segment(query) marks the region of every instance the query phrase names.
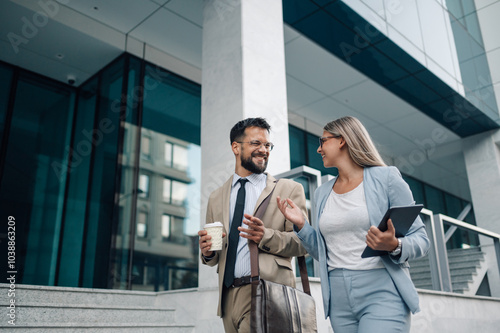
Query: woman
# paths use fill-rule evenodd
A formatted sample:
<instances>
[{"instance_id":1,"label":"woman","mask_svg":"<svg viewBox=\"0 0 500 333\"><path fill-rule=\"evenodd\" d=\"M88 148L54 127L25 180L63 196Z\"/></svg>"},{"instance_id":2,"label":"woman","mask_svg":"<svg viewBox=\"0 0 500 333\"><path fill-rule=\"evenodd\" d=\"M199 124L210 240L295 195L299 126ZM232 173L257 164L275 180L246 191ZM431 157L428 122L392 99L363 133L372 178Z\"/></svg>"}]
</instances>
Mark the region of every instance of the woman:
<instances>
[{"instance_id":1,"label":"woman","mask_svg":"<svg viewBox=\"0 0 500 333\"><path fill-rule=\"evenodd\" d=\"M292 200L277 198L279 208L286 218L295 224L295 231L310 255L319 262L321 283L325 314L330 320L335 333L352 332L409 332L411 319L409 314L419 312L418 295L409 275L408 261L425 255L429 248L429 242L422 219L417 218L404 238L396 238L392 221L388 220L388 231L382 232L376 227L389 207L414 204L412 193L396 167L386 166L361 122L353 117L343 117L328 123L325 127L317 152L321 155L325 167L337 167L338 176L319 187L314 195L318 225L316 229L311 226ZM360 257L366 245L376 250L387 251L387 255L365 258Z\"/></svg>"}]
</instances>

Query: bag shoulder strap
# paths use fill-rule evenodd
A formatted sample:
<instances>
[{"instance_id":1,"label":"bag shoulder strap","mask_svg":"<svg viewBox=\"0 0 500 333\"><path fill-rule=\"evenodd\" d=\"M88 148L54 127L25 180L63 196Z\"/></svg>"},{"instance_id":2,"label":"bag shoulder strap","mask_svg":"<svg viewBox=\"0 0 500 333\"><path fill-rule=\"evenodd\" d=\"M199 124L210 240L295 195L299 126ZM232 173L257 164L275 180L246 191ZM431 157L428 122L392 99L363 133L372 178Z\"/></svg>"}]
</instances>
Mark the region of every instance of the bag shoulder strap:
<instances>
[{"instance_id":1,"label":"bag shoulder strap","mask_svg":"<svg viewBox=\"0 0 500 333\"><path fill-rule=\"evenodd\" d=\"M253 241L249 240L248 245L250 250L251 268L251 280L252 284L257 285L260 279L259 266L258 253L258 249L257 244ZM304 255L297 258L302 282L303 290L306 294L311 295L310 288L307 271L307 268ZM277 185L278 180L270 194L264 199L258 208L254 216L261 220L266 211L273 193Z\"/></svg>"}]
</instances>

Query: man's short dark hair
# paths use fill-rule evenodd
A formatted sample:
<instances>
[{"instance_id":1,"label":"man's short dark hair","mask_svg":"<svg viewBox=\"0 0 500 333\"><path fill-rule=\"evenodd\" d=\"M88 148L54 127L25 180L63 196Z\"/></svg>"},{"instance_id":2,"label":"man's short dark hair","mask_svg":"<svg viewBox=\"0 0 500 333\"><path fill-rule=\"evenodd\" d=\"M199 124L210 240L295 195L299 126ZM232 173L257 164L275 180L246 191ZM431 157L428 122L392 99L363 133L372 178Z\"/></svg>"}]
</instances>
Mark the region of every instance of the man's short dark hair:
<instances>
[{"instance_id":1,"label":"man's short dark hair","mask_svg":"<svg viewBox=\"0 0 500 333\"><path fill-rule=\"evenodd\" d=\"M240 140L244 135L245 129L249 127L258 127L266 130L270 133L270 126L265 119L259 117L255 118L249 118L242 120L235 124L231 130L230 135L230 143L235 142L233 141Z\"/></svg>"}]
</instances>

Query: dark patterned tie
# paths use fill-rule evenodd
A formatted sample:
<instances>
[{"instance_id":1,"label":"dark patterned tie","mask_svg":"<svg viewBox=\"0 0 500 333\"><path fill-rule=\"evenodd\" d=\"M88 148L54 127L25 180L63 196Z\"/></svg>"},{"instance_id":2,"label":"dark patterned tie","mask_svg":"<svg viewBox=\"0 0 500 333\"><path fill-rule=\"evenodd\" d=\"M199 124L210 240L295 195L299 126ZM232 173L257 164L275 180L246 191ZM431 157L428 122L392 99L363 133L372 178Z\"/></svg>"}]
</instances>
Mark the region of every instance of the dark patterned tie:
<instances>
[{"instance_id":1,"label":"dark patterned tie","mask_svg":"<svg viewBox=\"0 0 500 333\"><path fill-rule=\"evenodd\" d=\"M233 284L234 278L234 273L237 249L239 241L239 232L237 228L241 225L243 218L246 194L245 187L246 182L248 182L248 179L240 178L238 181L241 185L238 191L236 201L234 212L229 234L228 242L229 242L227 255L226 259L226 263L224 279L224 285L229 288Z\"/></svg>"}]
</instances>

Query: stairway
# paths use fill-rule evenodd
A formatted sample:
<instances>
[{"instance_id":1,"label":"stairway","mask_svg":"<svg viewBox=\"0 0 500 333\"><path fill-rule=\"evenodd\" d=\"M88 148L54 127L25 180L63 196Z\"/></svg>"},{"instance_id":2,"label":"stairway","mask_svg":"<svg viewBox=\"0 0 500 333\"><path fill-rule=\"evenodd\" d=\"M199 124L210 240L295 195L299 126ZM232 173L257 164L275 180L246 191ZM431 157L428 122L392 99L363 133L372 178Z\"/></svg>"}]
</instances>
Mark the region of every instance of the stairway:
<instances>
[{"instance_id":1,"label":"stairway","mask_svg":"<svg viewBox=\"0 0 500 333\"><path fill-rule=\"evenodd\" d=\"M483 279L486 272L486 268L484 264L484 253L478 248L471 248L467 249L458 249L448 250L448 258L453 292L469 295L475 295L480 284ZM433 290L428 256L410 262L410 274L416 288Z\"/></svg>"},{"instance_id":2,"label":"stairway","mask_svg":"<svg viewBox=\"0 0 500 333\"><path fill-rule=\"evenodd\" d=\"M176 323L175 310L158 304L157 293L151 292L141 292L76 288L17 285L15 293L16 315L15 326L9 325L6 319L0 322L0 330L7 327L10 332L35 332L39 333L58 332L146 332L160 332L183 333L194 332L194 324ZM5 309L9 301L7 284L0 284L0 307Z\"/></svg>"}]
</instances>

